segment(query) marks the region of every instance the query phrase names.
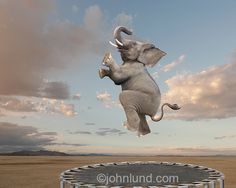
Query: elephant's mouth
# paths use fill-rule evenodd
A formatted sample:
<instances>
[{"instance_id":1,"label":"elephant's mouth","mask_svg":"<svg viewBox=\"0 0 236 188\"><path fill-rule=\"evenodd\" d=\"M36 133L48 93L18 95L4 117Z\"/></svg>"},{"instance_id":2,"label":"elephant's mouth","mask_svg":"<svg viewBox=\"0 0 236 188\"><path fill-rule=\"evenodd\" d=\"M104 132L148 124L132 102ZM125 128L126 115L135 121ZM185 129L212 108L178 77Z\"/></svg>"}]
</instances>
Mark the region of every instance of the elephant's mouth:
<instances>
[{"instance_id":1,"label":"elephant's mouth","mask_svg":"<svg viewBox=\"0 0 236 188\"><path fill-rule=\"evenodd\" d=\"M125 61L131 60L128 58L130 55L130 53L128 49L119 48L118 51L120 52L122 60Z\"/></svg>"},{"instance_id":2,"label":"elephant's mouth","mask_svg":"<svg viewBox=\"0 0 236 188\"><path fill-rule=\"evenodd\" d=\"M118 51L121 53L128 53L128 49L120 48L118 48Z\"/></svg>"}]
</instances>

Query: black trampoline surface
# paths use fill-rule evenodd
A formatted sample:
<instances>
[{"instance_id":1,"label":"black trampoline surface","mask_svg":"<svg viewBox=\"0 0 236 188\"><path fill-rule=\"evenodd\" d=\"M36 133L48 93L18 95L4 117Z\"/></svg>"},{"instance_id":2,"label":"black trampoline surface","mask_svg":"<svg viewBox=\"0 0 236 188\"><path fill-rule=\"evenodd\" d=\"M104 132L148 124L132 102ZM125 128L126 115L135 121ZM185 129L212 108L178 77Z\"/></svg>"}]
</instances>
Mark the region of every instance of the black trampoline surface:
<instances>
[{"instance_id":1,"label":"black trampoline surface","mask_svg":"<svg viewBox=\"0 0 236 188\"><path fill-rule=\"evenodd\" d=\"M159 185L173 185L190 183L203 180L209 178L209 173L200 170L195 168L191 168L186 166L173 166L165 164L131 164L129 165L102 166L98 168L93 168L78 172L76 176L76 179L84 183L101 185L108 184L114 186L118 185L135 186L142 184L142 186ZM100 176L101 180L97 180Z\"/></svg>"},{"instance_id":2,"label":"black trampoline surface","mask_svg":"<svg viewBox=\"0 0 236 188\"><path fill-rule=\"evenodd\" d=\"M157 186L174 185L172 186L189 185L195 185L208 182L217 180L224 177L222 173L216 170L210 168L189 164L174 163L162 162L131 162L113 163L97 164L89 166L85 166L68 170L64 172L61 176L63 180L72 184L84 186L90 185L103 186L118 186L127 187L140 186L144 187Z\"/></svg>"}]
</instances>

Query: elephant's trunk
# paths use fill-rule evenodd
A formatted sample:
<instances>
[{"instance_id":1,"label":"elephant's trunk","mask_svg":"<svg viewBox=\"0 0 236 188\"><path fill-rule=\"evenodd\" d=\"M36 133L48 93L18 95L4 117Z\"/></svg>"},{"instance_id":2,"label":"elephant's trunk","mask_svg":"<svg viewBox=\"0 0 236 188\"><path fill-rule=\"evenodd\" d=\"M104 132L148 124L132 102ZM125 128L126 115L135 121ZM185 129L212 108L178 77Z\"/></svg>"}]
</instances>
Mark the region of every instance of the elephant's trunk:
<instances>
[{"instance_id":1,"label":"elephant's trunk","mask_svg":"<svg viewBox=\"0 0 236 188\"><path fill-rule=\"evenodd\" d=\"M156 122L160 121L163 117L164 115L164 110L163 110L165 105L166 105L170 108L174 110L178 110L181 108L176 104L174 104L172 105L168 103L164 103L161 107L161 115L158 117L152 116L151 119Z\"/></svg>"},{"instance_id":2,"label":"elephant's trunk","mask_svg":"<svg viewBox=\"0 0 236 188\"><path fill-rule=\"evenodd\" d=\"M123 45L123 40L121 36L121 32L123 32L128 35L132 35L132 32L126 28L122 26L117 27L114 31L114 39L116 40L116 44L119 46L123 46L124 44Z\"/></svg>"}]
</instances>

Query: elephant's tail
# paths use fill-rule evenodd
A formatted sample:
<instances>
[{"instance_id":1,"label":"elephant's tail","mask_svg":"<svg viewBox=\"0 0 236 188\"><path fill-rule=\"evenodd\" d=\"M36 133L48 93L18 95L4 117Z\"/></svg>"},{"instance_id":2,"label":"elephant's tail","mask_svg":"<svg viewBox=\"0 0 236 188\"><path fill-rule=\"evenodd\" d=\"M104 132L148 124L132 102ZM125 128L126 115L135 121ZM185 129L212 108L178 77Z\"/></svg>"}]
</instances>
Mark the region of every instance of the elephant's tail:
<instances>
[{"instance_id":1,"label":"elephant's tail","mask_svg":"<svg viewBox=\"0 0 236 188\"><path fill-rule=\"evenodd\" d=\"M155 117L155 115L151 117L152 120L156 122L160 121L162 119L164 114L164 109L163 111L164 107L164 106L168 106L170 108L174 110L178 110L181 108L176 104L174 104L172 105L168 103L164 103L161 107L161 115L159 117Z\"/></svg>"}]
</instances>

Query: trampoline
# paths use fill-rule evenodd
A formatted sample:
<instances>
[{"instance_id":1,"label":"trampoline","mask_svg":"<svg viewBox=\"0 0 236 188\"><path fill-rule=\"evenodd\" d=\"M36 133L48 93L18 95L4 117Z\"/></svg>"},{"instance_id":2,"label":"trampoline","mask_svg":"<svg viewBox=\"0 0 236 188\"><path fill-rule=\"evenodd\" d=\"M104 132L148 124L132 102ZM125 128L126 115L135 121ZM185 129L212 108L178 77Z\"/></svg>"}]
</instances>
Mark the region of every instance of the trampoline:
<instances>
[{"instance_id":1,"label":"trampoline","mask_svg":"<svg viewBox=\"0 0 236 188\"><path fill-rule=\"evenodd\" d=\"M60 188L96 187L142 187L159 188L163 187L174 188L224 188L224 174L214 169L198 165L177 163L163 162L150 161L146 162L142 161L138 161L136 162L128 162L106 163L96 164L74 168L65 171L61 173L60 178Z\"/></svg>"}]
</instances>

